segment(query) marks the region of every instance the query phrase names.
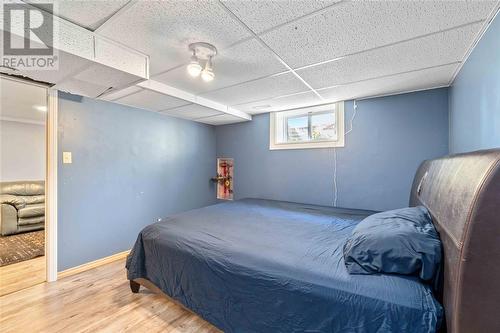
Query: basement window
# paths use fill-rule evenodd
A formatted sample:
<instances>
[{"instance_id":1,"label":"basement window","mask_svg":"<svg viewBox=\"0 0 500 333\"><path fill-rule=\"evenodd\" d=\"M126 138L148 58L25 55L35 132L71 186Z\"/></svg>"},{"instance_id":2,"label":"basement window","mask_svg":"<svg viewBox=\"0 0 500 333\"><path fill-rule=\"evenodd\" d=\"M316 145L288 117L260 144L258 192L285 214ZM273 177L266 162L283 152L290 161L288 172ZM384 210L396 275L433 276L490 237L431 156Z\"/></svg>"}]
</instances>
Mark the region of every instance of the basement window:
<instances>
[{"instance_id":1,"label":"basement window","mask_svg":"<svg viewBox=\"0 0 500 333\"><path fill-rule=\"evenodd\" d=\"M338 103L320 106L304 108L286 111L272 112L270 115L270 150L285 149L302 149L313 148L344 147L344 102L338 102Z\"/></svg>"}]
</instances>

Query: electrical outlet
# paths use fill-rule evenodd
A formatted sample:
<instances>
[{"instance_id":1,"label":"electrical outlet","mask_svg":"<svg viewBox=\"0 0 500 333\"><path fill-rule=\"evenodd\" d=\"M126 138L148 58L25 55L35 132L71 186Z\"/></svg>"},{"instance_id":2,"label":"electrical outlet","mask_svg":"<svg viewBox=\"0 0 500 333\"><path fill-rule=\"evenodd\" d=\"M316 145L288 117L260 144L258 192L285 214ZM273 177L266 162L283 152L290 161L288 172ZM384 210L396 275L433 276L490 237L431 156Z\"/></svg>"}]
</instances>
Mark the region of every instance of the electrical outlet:
<instances>
[{"instance_id":1,"label":"electrical outlet","mask_svg":"<svg viewBox=\"0 0 500 333\"><path fill-rule=\"evenodd\" d=\"M63 164L71 164L72 162L72 153L70 152L63 152Z\"/></svg>"}]
</instances>

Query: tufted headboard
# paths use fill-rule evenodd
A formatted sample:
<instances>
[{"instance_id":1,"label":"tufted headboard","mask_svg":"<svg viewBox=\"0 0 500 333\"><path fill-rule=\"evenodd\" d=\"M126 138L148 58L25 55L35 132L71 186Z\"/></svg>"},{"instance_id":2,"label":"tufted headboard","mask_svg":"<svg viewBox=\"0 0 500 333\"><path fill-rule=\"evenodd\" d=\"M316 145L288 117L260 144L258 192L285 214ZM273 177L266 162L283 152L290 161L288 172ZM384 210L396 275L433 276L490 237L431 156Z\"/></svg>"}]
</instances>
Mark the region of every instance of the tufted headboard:
<instances>
[{"instance_id":1,"label":"tufted headboard","mask_svg":"<svg viewBox=\"0 0 500 333\"><path fill-rule=\"evenodd\" d=\"M444 258L442 294L442 300L445 310L446 331L456 333L479 333L500 332L500 149L493 149L449 156L433 160L424 161L420 166L415 176L410 196L410 206L423 205L429 209L443 244Z\"/></svg>"}]
</instances>

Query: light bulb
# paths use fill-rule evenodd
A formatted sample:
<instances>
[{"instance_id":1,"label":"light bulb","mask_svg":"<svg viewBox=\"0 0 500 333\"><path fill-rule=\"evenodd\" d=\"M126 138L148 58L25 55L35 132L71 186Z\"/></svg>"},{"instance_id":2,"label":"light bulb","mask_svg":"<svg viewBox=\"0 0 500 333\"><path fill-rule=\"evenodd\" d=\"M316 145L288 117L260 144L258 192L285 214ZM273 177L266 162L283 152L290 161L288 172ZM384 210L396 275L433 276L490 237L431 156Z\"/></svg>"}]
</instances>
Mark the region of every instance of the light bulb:
<instances>
[{"instance_id":1,"label":"light bulb","mask_svg":"<svg viewBox=\"0 0 500 333\"><path fill-rule=\"evenodd\" d=\"M213 80L215 76L212 67L213 69L212 63L212 59L213 58L209 57L205 65L205 67L201 73L201 77L205 82L209 82Z\"/></svg>"},{"instance_id":2,"label":"light bulb","mask_svg":"<svg viewBox=\"0 0 500 333\"><path fill-rule=\"evenodd\" d=\"M187 70L190 76L195 77L199 76L202 70L202 68L196 56L194 54L191 58L191 60L187 67Z\"/></svg>"},{"instance_id":3,"label":"light bulb","mask_svg":"<svg viewBox=\"0 0 500 333\"><path fill-rule=\"evenodd\" d=\"M215 76L213 72L213 71L205 69L201 72L201 77L205 82L209 82L213 80Z\"/></svg>"},{"instance_id":4,"label":"light bulb","mask_svg":"<svg viewBox=\"0 0 500 333\"><path fill-rule=\"evenodd\" d=\"M195 77L199 76L202 70L202 68L199 63L191 63L187 66L187 70L190 76Z\"/></svg>"},{"instance_id":5,"label":"light bulb","mask_svg":"<svg viewBox=\"0 0 500 333\"><path fill-rule=\"evenodd\" d=\"M47 112L47 108L46 106L38 105L33 105L33 108L38 111L43 112Z\"/></svg>"}]
</instances>

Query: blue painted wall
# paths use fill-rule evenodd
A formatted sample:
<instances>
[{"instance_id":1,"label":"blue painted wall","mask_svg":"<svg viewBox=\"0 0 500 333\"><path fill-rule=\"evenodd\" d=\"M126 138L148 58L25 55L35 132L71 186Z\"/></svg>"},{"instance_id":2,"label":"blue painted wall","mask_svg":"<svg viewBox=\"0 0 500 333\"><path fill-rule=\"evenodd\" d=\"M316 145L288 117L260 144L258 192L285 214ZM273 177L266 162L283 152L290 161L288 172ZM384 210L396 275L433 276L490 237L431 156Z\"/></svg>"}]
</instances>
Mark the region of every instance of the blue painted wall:
<instances>
[{"instance_id":1,"label":"blue painted wall","mask_svg":"<svg viewBox=\"0 0 500 333\"><path fill-rule=\"evenodd\" d=\"M450 152L455 153L491 148L500 147L500 14L492 23L486 33L475 48L462 68L450 89Z\"/></svg>"},{"instance_id":2,"label":"blue painted wall","mask_svg":"<svg viewBox=\"0 0 500 333\"><path fill-rule=\"evenodd\" d=\"M140 230L160 217L215 203L214 187L208 180L213 175L216 156L234 157L236 165L235 176L236 198L258 197L326 205L331 205L333 200L333 149L321 149L269 151L269 115L255 116L252 122L213 127L107 102L61 93L59 101L59 196L58 253L59 271L130 249ZM447 88L422 92L360 101L353 131L346 138L346 147L337 149L338 169L338 206L381 210L406 206L413 173L422 160L443 155L448 152L448 99ZM73 164L62 164L62 151L72 151ZM346 102L346 127L353 111L353 102Z\"/></svg>"},{"instance_id":3,"label":"blue painted wall","mask_svg":"<svg viewBox=\"0 0 500 333\"><path fill-rule=\"evenodd\" d=\"M359 101L358 112L354 122L354 130L346 136L346 147L337 149L338 181L338 206L344 207L382 210L402 207L408 204L409 192L415 171L423 160L437 157L448 154L448 94L446 88ZM331 205L333 201L333 149L285 150L269 151L269 114L254 116L253 121L216 127L217 147L217 155L235 158L235 198L256 197L326 205ZM351 100L345 104L346 129L353 111L353 104Z\"/></svg>"},{"instance_id":4,"label":"blue painted wall","mask_svg":"<svg viewBox=\"0 0 500 333\"><path fill-rule=\"evenodd\" d=\"M62 270L111 255L131 248L140 229L161 217L174 213L215 203L214 187L209 181L215 169L216 143L214 127L169 117L155 113L101 101L60 93L59 104L59 159L62 163L62 151L72 151L72 164L59 164L58 187L59 204L58 237L58 269Z\"/></svg>"}]
</instances>

